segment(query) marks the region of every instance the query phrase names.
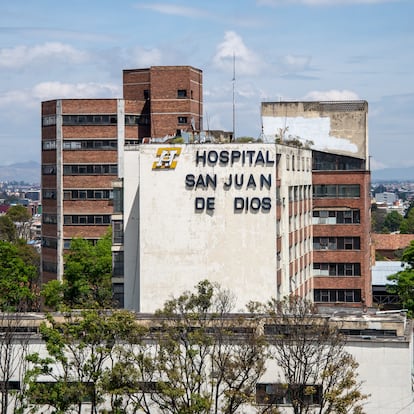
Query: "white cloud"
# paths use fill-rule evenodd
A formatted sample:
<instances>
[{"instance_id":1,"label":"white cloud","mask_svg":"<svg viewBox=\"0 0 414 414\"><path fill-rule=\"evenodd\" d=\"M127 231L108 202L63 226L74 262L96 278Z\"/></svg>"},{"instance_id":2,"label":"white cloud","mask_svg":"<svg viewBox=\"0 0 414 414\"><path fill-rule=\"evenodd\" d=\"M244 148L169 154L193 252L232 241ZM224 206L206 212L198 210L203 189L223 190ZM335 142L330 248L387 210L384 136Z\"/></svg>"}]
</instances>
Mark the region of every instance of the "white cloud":
<instances>
[{"instance_id":1,"label":"white cloud","mask_svg":"<svg viewBox=\"0 0 414 414\"><path fill-rule=\"evenodd\" d=\"M242 38L236 33L232 31L227 31L224 36L224 40L216 47L216 53L213 58L213 62L216 67L224 71L231 73L233 72L233 58L235 58L236 78L238 73L243 74L256 74L260 72L263 66L263 63L258 55L248 48L244 43Z\"/></svg>"},{"instance_id":2,"label":"white cloud","mask_svg":"<svg viewBox=\"0 0 414 414\"><path fill-rule=\"evenodd\" d=\"M128 54L128 61L131 65L139 67L147 67L152 66L161 65L163 56L161 51L156 48L152 49L148 49L143 47L134 47Z\"/></svg>"},{"instance_id":3,"label":"white cloud","mask_svg":"<svg viewBox=\"0 0 414 414\"><path fill-rule=\"evenodd\" d=\"M15 90L13 91L8 91L0 95L0 107L7 108L11 107L13 105L17 105L15 104L26 106L28 103L29 94L27 92L20 90Z\"/></svg>"},{"instance_id":4,"label":"white cloud","mask_svg":"<svg viewBox=\"0 0 414 414\"><path fill-rule=\"evenodd\" d=\"M359 100L358 96L355 92L347 90L330 90L328 91L312 91L305 95L304 100L328 101L334 101L355 100Z\"/></svg>"},{"instance_id":5,"label":"white cloud","mask_svg":"<svg viewBox=\"0 0 414 414\"><path fill-rule=\"evenodd\" d=\"M121 96L121 91L118 85L91 83L83 83L73 84L57 82L44 82L36 85L31 90L20 90L8 91L0 95L0 107L7 109L19 106L29 108L40 108L40 102L45 100L71 98L102 98Z\"/></svg>"},{"instance_id":6,"label":"white cloud","mask_svg":"<svg viewBox=\"0 0 414 414\"><path fill-rule=\"evenodd\" d=\"M56 82L44 82L36 85L32 90L32 96L41 101L52 99L69 98L86 98L113 97L117 95L119 96L121 92L118 86L113 84L85 83L79 83L75 84Z\"/></svg>"},{"instance_id":7,"label":"white cloud","mask_svg":"<svg viewBox=\"0 0 414 414\"><path fill-rule=\"evenodd\" d=\"M11 48L4 48L0 49L0 68L4 68L8 69L13 68L20 68L38 61L47 64L51 59L55 60L68 61L76 63L80 63L86 61L88 57L87 53L78 50L69 45L56 42L50 42L40 45L36 45L31 47L27 46L18 46Z\"/></svg>"},{"instance_id":8,"label":"white cloud","mask_svg":"<svg viewBox=\"0 0 414 414\"><path fill-rule=\"evenodd\" d=\"M337 5L370 4L391 3L401 1L399 0L256 0L256 4L264 6L277 6L292 5L299 4L297 5L318 6L337 6Z\"/></svg>"},{"instance_id":9,"label":"white cloud","mask_svg":"<svg viewBox=\"0 0 414 414\"><path fill-rule=\"evenodd\" d=\"M181 16L186 17L193 18L202 17L206 17L207 12L201 9L194 8L165 3L153 3L149 4L147 3L141 3L134 5L135 8L151 10L157 12L164 14Z\"/></svg>"},{"instance_id":10,"label":"white cloud","mask_svg":"<svg viewBox=\"0 0 414 414\"><path fill-rule=\"evenodd\" d=\"M287 55L282 58L280 63L281 63L282 68L287 72L300 72L310 67L311 60L310 56L288 55Z\"/></svg>"}]
</instances>

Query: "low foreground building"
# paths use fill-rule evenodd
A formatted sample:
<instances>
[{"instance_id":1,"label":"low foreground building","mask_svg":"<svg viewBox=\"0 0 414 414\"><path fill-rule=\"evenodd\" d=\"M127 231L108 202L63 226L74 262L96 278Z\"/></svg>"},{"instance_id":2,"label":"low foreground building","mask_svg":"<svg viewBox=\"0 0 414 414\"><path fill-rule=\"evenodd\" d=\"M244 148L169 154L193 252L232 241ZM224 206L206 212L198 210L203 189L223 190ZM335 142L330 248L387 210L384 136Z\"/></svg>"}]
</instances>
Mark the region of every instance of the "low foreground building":
<instances>
[{"instance_id":1,"label":"low foreground building","mask_svg":"<svg viewBox=\"0 0 414 414\"><path fill-rule=\"evenodd\" d=\"M338 327L346 337L345 350L355 358L359 365L357 369L358 379L362 385L361 391L370 396L363 403L363 412L367 414L412 414L414 409L413 376L413 329L411 321L406 319L405 313L379 312L375 314L359 313L342 313L319 315L320 319ZM41 314L21 315L4 315L1 320L2 332L2 366L4 367L7 354L12 363L7 371L1 371L2 395L2 404L9 404L7 412L12 412L13 405L20 402L15 398L22 395L27 386L23 380L24 376L32 366L24 360L23 355L36 354L40 357L48 357L48 353L39 331L39 325L46 320ZM283 379L283 371L273 358L269 358L265 363L263 374L253 383L251 403L240 406L236 413L248 413L261 412L273 401L284 414L292 412L291 403L287 392L288 386ZM255 327L261 329L270 343L282 334L288 339L290 330L286 325L271 323L266 319L251 319L246 315L229 314L225 318L236 334L235 345L248 334L245 326ZM51 397L55 389L53 385L58 379L62 380L64 373L59 367L52 365L51 371L45 370L38 374L35 380L45 385L47 398ZM149 328L149 332L160 332L160 318L153 315L140 314L135 318L138 324ZM80 391L82 384L90 385L93 379L84 377L73 368L65 379L65 383L77 383ZM34 409L44 413L53 412L49 407L41 404L43 400L37 396L37 400L26 400L27 405L24 412ZM137 382L140 394L153 394L156 388L152 378L145 382ZM301 384L314 387L317 392L312 395L312 405L317 413L322 391L320 384ZM102 394L103 399L98 401L97 408L102 412L110 407L108 394ZM103 367L108 373L116 361L115 352L106 358ZM127 348L128 343L115 341L101 345L115 351L117 345ZM82 402L80 412L91 412L91 402L87 400ZM90 348L86 346L83 350L84 363L91 357ZM153 351L155 346L149 337L144 346ZM123 383L133 387L134 378L123 378ZM71 364L70 352L66 348L69 364ZM117 392L131 392L126 388L121 388ZM101 377L94 382L101 386ZM151 408L150 412L158 412L157 408ZM65 412L71 412L72 407L68 407ZM55 314L55 320L63 317ZM220 324L220 320L216 320L215 324ZM270 344L270 350L276 350Z\"/></svg>"}]
</instances>

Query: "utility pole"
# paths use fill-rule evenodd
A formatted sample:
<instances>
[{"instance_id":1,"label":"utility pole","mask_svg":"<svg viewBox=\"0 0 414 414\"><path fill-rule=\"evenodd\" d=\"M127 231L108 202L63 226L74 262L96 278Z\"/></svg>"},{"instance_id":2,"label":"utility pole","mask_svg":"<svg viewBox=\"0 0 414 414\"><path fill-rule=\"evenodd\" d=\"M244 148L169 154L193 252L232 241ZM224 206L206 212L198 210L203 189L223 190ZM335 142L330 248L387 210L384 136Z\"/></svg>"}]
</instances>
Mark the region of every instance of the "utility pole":
<instances>
[{"instance_id":1,"label":"utility pole","mask_svg":"<svg viewBox=\"0 0 414 414\"><path fill-rule=\"evenodd\" d=\"M233 77L232 81L233 85L233 140L234 142L236 138L235 119L235 79L236 81L235 72L235 54L233 51Z\"/></svg>"}]
</instances>

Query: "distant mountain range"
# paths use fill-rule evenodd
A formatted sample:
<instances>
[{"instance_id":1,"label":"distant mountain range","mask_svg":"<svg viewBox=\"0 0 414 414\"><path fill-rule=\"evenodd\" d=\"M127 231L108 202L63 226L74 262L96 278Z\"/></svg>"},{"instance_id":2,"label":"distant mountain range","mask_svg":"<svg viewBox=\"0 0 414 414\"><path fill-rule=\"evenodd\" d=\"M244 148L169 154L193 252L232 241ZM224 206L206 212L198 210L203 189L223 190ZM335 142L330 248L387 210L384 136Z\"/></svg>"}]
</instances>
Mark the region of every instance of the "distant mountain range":
<instances>
[{"instance_id":1,"label":"distant mountain range","mask_svg":"<svg viewBox=\"0 0 414 414\"><path fill-rule=\"evenodd\" d=\"M386 181L388 182L393 181L414 182L414 167L407 167L403 168L390 168L378 170L371 170L371 182L382 182Z\"/></svg>"},{"instance_id":2,"label":"distant mountain range","mask_svg":"<svg viewBox=\"0 0 414 414\"><path fill-rule=\"evenodd\" d=\"M34 161L25 162L17 163L5 166L0 166L0 181L12 181L23 182L31 184L40 184L41 172L41 167L39 163Z\"/></svg>"},{"instance_id":3,"label":"distant mountain range","mask_svg":"<svg viewBox=\"0 0 414 414\"><path fill-rule=\"evenodd\" d=\"M41 167L39 163L34 161L17 163L5 166L0 166L0 181L23 181L32 184L39 184L41 176ZM410 181L414 182L414 167L408 167L406 168L391 168L371 171L371 182L398 181Z\"/></svg>"}]
</instances>

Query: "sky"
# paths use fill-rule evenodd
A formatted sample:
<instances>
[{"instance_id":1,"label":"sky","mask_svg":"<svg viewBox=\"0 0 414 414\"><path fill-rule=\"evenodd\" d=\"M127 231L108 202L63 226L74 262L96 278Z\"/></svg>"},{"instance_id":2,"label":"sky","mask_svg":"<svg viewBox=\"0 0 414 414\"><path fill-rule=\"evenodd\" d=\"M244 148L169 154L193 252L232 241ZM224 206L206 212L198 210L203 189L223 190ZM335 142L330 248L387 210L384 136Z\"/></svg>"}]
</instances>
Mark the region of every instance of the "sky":
<instances>
[{"instance_id":1,"label":"sky","mask_svg":"<svg viewBox=\"0 0 414 414\"><path fill-rule=\"evenodd\" d=\"M368 100L369 148L372 169L414 166L414 0L116 0L72 0L68 1L30 0L0 0L0 165L31 161L40 162L40 114L42 101L64 98L122 98L122 70L160 65L190 65L203 70L204 114L204 129L233 130L233 101L236 136L260 137L261 128L260 107L262 101L297 100Z\"/></svg>"}]
</instances>

